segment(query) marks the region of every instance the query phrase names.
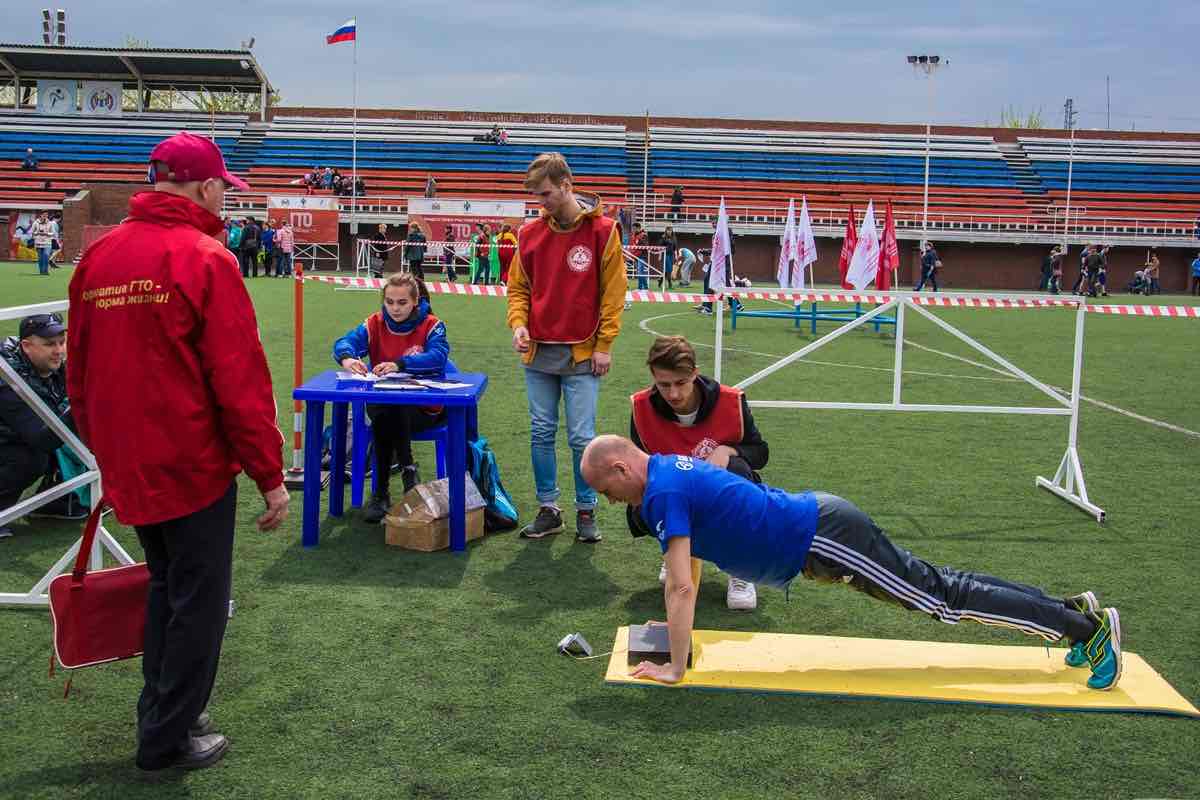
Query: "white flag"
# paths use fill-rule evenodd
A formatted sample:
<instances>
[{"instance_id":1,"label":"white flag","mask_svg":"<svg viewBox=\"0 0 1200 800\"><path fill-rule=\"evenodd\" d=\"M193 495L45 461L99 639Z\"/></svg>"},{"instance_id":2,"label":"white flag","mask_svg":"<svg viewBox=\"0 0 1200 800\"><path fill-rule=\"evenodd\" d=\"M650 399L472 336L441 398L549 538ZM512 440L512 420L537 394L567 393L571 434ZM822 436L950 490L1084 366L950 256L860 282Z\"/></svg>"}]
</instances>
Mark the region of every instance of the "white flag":
<instances>
[{"instance_id":1,"label":"white flag","mask_svg":"<svg viewBox=\"0 0 1200 800\"><path fill-rule=\"evenodd\" d=\"M862 290L875 280L877 274L880 249L880 241L873 214L873 202L870 202L859 231L856 245L847 271L846 280L856 289Z\"/></svg>"},{"instance_id":2,"label":"white flag","mask_svg":"<svg viewBox=\"0 0 1200 800\"><path fill-rule=\"evenodd\" d=\"M805 282L804 267L817 261L818 255L811 221L807 205L806 196L802 200L802 207L796 235L797 262L799 267L793 281L792 288L805 289Z\"/></svg>"},{"instance_id":3,"label":"white flag","mask_svg":"<svg viewBox=\"0 0 1200 800\"><path fill-rule=\"evenodd\" d=\"M791 285L789 276L791 263L798 261L796 246L796 232L794 199L789 199L789 203L784 231L780 241L780 251L777 269L777 280L781 288L787 288ZM802 269L798 263L797 268Z\"/></svg>"},{"instance_id":4,"label":"white flag","mask_svg":"<svg viewBox=\"0 0 1200 800\"><path fill-rule=\"evenodd\" d=\"M724 290L727 286L726 257L731 254L728 220L723 195L720 202L717 224L712 239L711 260L709 281L710 289L717 291Z\"/></svg>"}]
</instances>

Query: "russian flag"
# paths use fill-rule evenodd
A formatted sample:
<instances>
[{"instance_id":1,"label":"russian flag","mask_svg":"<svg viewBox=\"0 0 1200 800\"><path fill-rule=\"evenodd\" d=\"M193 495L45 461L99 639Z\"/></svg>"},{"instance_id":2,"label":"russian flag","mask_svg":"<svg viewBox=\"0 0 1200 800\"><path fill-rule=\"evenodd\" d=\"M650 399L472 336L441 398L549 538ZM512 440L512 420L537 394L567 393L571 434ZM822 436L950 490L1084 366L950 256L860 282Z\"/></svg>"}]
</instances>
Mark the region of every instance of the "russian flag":
<instances>
[{"instance_id":1,"label":"russian flag","mask_svg":"<svg viewBox=\"0 0 1200 800\"><path fill-rule=\"evenodd\" d=\"M332 44L345 41L356 41L356 18L350 18L331 34L327 36L327 44Z\"/></svg>"}]
</instances>

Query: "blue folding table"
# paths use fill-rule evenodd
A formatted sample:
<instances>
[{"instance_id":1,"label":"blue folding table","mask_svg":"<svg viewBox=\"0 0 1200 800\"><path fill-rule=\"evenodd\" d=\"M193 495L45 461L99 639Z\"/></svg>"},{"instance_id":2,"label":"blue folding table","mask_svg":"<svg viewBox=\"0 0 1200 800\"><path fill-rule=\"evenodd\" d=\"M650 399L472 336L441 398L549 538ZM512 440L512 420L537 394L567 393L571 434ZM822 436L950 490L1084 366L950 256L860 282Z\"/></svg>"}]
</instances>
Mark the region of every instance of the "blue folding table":
<instances>
[{"instance_id":1,"label":"blue folding table","mask_svg":"<svg viewBox=\"0 0 1200 800\"><path fill-rule=\"evenodd\" d=\"M321 468L325 402L331 403L333 438L331 450L329 515L340 518L344 512L345 460L349 406L354 403L358 414L365 404L425 405L442 405L446 408L447 441L446 465L449 482L450 517L450 547L452 551L465 551L465 491L466 455L468 428L475 428L478 401L487 389L488 377L481 373L452 373L443 381L465 384L462 388L442 389L382 389L363 381L339 381L336 371L330 370L312 378L293 391L293 398L306 402L304 438L304 505L301 541L306 548L318 546L321 487Z\"/></svg>"}]
</instances>

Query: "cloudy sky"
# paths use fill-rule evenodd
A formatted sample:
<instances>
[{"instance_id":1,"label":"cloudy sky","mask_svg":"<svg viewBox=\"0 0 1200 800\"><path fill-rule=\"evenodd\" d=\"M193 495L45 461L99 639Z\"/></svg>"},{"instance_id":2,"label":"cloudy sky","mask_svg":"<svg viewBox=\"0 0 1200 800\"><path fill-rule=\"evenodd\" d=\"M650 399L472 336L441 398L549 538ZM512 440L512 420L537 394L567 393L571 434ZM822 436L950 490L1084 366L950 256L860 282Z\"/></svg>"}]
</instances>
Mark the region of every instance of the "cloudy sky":
<instances>
[{"instance_id":1,"label":"cloudy sky","mask_svg":"<svg viewBox=\"0 0 1200 800\"><path fill-rule=\"evenodd\" d=\"M1200 131L1195 53L1200 52L1200 2L1192 0L1134 3L1011 0L1001 3L860 0L850 3L759 2L595 2L516 0L360 0L353 4L312 0L218 0L150 5L132 0L67 1L70 44L122 45L130 34L155 46L231 48L255 36L254 53L288 105L350 106L351 44L325 46L323 37L350 16L358 17L359 106L482 110L675 115L853 121L924 122L929 105L924 84L904 61L909 53L936 53L951 63L936 77L933 120L944 123L995 124L1006 106L1026 115L1039 110L1047 126L1062 126L1064 99L1074 97L1081 128L1106 128L1110 107L1112 129ZM40 42L40 4L0 3L0 40ZM1111 104L1106 106L1106 75L1111 77Z\"/></svg>"}]
</instances>

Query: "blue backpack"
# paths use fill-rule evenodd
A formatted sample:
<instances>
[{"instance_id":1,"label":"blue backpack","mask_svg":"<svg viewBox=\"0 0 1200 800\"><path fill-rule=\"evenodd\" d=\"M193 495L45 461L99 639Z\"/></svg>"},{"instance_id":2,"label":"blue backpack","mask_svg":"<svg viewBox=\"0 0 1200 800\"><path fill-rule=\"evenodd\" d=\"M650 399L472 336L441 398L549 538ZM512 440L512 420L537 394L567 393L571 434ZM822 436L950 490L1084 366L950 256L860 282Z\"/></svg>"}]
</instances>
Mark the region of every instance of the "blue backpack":
<instances>
[{"instance_id":1,"label":"blue backpack","mask_svg":"<svg viewBox=\"0 0 1200 800\"><path fill-rule=\"evenodd\" d=\"M507 531L516 528L518 520L518 513L511 498L501 483L499 466L494 452L490 447L485 437L480 436L468 444L469 472L486 504L484 522L485 531L489 532Z\"/></svg>"}]
</instances>

